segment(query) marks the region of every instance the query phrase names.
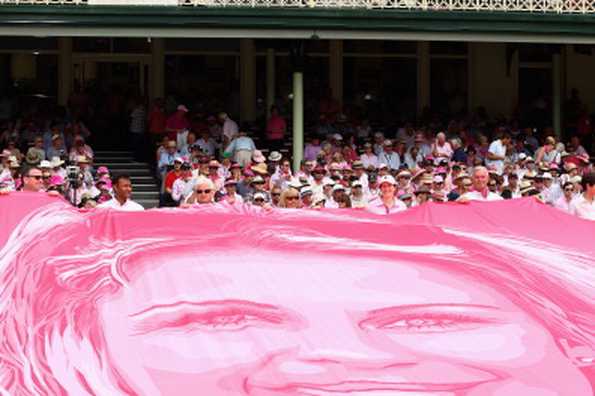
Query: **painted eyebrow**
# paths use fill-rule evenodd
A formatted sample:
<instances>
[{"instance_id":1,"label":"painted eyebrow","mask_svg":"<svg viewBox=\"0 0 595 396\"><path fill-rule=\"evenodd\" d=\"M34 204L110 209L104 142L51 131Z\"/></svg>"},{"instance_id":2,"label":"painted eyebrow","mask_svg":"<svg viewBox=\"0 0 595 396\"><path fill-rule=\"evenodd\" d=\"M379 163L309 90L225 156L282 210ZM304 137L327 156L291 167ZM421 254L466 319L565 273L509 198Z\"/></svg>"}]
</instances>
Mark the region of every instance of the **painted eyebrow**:
<instances>
[{"instance_id":1,"label":"painted eyebrow","mask_svg":"<svg viewBox=\"0 0 595 396\"><path fill-rule=\"evenodd\" d=\"M192 301L181 300L165 304L156 304L135 313L129 315L129 317L137 319L142 319L156 312L163 313L174 312L183 307L194 308L202 308L206 309L219 308L227 308L231 307L236 308L241 308L268 311L274 313L283 314L287 312L278 306L268 304L258 303L246 300L230 299L224 300L216 300L196 302Z\"/></svg>"},{"instance_id":2,"label":"painted eyebrow","mask_svg":"<svg viewBox=\"0 0 595 396\"><path fill-rule=\"evenodd\" d=\"M445 303L436 303L432 304L417 304L407 305L391 306L368 311L370 316L388 313L400 313L404 314L431 309L435 309L447 311L455 311L458 309L470 309L468 308L492 311L501 311L501 308L495 306L480 304Z\"/></svg>"}]
</instances>

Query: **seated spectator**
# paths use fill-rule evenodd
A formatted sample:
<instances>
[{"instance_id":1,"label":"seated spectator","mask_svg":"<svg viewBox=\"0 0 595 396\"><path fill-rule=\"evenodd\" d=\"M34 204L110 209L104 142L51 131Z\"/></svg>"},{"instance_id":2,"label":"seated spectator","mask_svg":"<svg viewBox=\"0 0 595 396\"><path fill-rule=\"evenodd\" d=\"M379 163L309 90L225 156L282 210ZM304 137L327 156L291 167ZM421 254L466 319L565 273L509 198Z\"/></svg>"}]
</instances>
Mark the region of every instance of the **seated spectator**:
<instances>
[{"instance_id":1,"label":"seated spectator","mask_svg":"<svg viewBox=\"0 0 595 396\"><path fill-rule=\"evenodd\" d=\"M97 206L98 208L111 209L123 211L141 211L145 209L139 204L131 200L132 190L131 178L127 175L122 174L115 177L112 184L114 193L113 198L98 205Z\"/></svg>"},{"instance_id":2,"label":"seated spectator","mask_svg":"<svg viewBox=\"0 0 595 396\"><path fill-rule=\"evenodd\" d=\"M591 220L595 220L595 172L588 173L582 177L582 193L574 198L570 205L570 212L575 215L584 219Z\"/></svg>"},{"instance_id":3,"label":"seated spectator","mask_svg":"<svg viewBox=\"0 0 595 396\"><path fill-rule=\"evenodd\" d=\"M208 204L214 203L215 187L211 180L203 176L199 176L196 181L193 191L186 199L183 206L191 205L195 205Z\"/></svg>"},{"instance_id":4,"label":"seated spectator","mask_svg":"<svg viewBox=\"0 0 595 396\"><path fill-rule=\"evenodd\" d=\"M389 175L381 177L378 182L380 189L379 197L371 201L367 209L372 213L381 214L390 214L399 212L407 209L404 203L398 200L396 196L397 188L397 183L393 177Z\"/></svg>"},{"instance_id":5,"label":"seated spectator","mask_svg":"<svg viewBox=\"0 0 595 396\"><path fill-rule=\"evenodd\" d=\"M571 203L575 197L575 191L574 186L571 182L565 182L562 189L563 195L554 203L554 207L555 207L569 214L573 214L572 209Z\"/></svg>"},{"instance_id":6,"label":"seated spectator","mask_svg":"<svg viewBox=\"0 0 595 396\"><path fill-rule=\"evenodd\" d=\"M179 177L175 179L172 186L171 197L177 207L178 205L186 199L191 192L194 182L192 175L192 169L189 163L185 162L180 166L181 173Z\"/></svg>"},{"instance_id":7,"label":"seated spectator","mask_svg":"<svg viewBox=\"0 0 595 396\"><path fill-rule=\"evenodd\" d=\"M491 201L495 200L499 200L503 199L500 195L496 193L489 190L488 185L490 179L489 174L487 168L479 166L474 168L472 180L473 186L473 190L465 193L459 197L458 202L465 202L471 200Z\"/></svg>"},{"instance_id":8,"label":"seated spectator","mask_svg":"<svg viewBox=\"0 0 595 396\"><path fill-rule=\"evenodd\" d=\"M92 161L94 157L94 153L90 146L86 144L84 138L80 135L76 135L74 139L73 146L69 154L70 161L75 162L81 155Z\"/></svg>"}]
</instances>

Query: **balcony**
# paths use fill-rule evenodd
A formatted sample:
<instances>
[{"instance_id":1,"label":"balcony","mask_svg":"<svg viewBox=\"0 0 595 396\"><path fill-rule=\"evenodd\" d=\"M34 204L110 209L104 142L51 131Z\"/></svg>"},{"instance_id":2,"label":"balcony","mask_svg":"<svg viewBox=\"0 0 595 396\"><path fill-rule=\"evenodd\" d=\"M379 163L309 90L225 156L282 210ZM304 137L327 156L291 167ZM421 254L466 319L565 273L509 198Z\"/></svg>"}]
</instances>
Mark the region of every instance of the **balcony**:
<instances>
[{"instance_id":1,"label":"balcony","mask_svg":"<svg viewBox=\"0 0 595 396\"><path fill-rule=\"evenodd\" d=\"M399 10L422 11L457 11L497 13L495 12L520 13L577 14L595 14L595 0L0 0L0 5L82 6L160 6L214 8L262 8L273 9L277 8L302 9L323 9L330 10L334 9L349 10Z\"/></svg>"}]
</instances>

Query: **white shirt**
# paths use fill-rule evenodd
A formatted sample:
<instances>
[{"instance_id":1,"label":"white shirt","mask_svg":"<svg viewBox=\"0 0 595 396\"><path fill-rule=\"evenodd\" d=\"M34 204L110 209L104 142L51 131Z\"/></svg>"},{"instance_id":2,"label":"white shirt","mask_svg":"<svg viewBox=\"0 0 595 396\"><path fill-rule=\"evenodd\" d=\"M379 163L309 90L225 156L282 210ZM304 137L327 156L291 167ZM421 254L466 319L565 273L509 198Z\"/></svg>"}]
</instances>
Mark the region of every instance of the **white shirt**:
<instances>
[{"instance_id":1,"label":"white shirt","mask_svg":"<svg viewBox=\"0 0 595 396\"><path fill-rule=\"evenodd\" d=\"M400 159L398 154L394 152L388 153L387 153L383 151L378 157L378 161L382 164L386 164L391 170L395 170L399 169L400 165Z\"/></svg>"},{"instance_id":2,"label":"white shirt","mask_svg":"<svg viewBox=\"0 0 595 396\"><path fill-rule=\"evenodd\" d=\"M575 215L581 218L589 220L595 220L595 200L592 202L588 202L585 198L583 193L572 200L570 204L570 213Z\"/></svg>"},{"instance_id":3,"label":"white shirt","mask_svg":"<svg viewBox=\"0 0 595 396\"><path fill-rule=\"evenodd\" d=\"M482 194L478 191L471 191L462 195L459 199L475 200L482 201L492 201L503 200L503 198L499 195L490 191L488 192L487 197L484 198Z\"/></svg>"},{"instance_id":4,"label":"white shirt","mask_svg":"<svg viewBox=\"0 0 595 396\"><path fill-rule=\"evenodd\" d=\"M565 196L561 196L554 204L554 207L563 211L567 213L572 214L571 209L571 204L573 200L572 198L569 203Z\"/></svg>"},{"instance_id":5,"label":"white shirt","mask_svg":"<svg viewBox=\"0 0 595 396\"><path fill-rule=\"evenodd\" d=\"M390 208L386 207L384 203L381 198L382 197L377 197L369 202L369 206L365 209L369 212L377 214L391 214L403 211L408 209L405 203L396 198L394 200L394 205Z\"/></svg>"},{"instance_id":6,"label":"white shirt","mask_svg":"<svg viewBox=\"0 0 595 396\"><path fill-rule=\"evenodd\" d=\"M142 211L145 209L141 205L129 199L122 205L114 198L111 199L96 206L99 208L109 208L122 211Z\"/></svg>"},{"instance_id":7,"label":"white shirt","mask_svg":"<svg viewBox=\"0 0 595 396\"><path fill-rule=\"evenodd\" d=\"M489 147L488 152L500 157L505 157L506 153L506 146L503 145L501 140L499 139L492 142ZM497 172L500 176L503 172L504 166L504 160L491 160L486 158L485 162L488 167L494 166Z\"/></svg>"},{"instance_id":8,"label":"white shirt","mask_svg":"<svg viewBox=\"0 0 595 396\"><path fill-rule=\"evenodd\" d=\"M229 118L226 118L223 125L223 135L231 141L238 133L238 126L236 122Z\"/></svg>"},{"instance_id":9,"label":"white shirt","mask_svg":"<svg viewBox=\"0 0 595 396\"><path fill-rule=\"evenodd\" d=\"M369 155L364 153L360 157L361 162L362 160L363 165L366 169L371 166L375 168L377 168L379 164L377 156L373 154L373 153Z\"/></svg>"}]
</instances>

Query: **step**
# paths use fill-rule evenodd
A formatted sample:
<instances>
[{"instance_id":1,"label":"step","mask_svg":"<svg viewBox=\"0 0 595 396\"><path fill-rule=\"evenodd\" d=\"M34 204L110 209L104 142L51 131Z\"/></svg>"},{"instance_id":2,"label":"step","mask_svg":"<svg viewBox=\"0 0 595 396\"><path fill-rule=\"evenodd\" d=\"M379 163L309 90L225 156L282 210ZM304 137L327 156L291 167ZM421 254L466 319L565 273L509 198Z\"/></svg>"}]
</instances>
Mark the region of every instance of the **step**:
<instances>
[{"instance_id":1,"label":"step","mask_svg":"<svg viewBox=\"0 0 595 396\"><path fill-rule=\"evenodd\" d=\"M150 170L145 168L141 169L131 169L128 168L124 169L111 169L113 175L114 174L126 174L132 177L134 176L138 176L153 177L151 172Z\"/></svg>"},{"instance_id":2,"label":"step","mask_svg":"<svg viewBox=\"0 0 595 396\"><path fill-rule=\"evenodd\" d=\"M148 199L146 200L142 199L136 200L135 198L135 202L139 203L141 205L146 209L157 208L159 205L159 200Z\"/></svg>"},{"instance_id":3,"label":"step","mask_svg":"<svg viewBox=\"0 0 595 396\"><path fill-rule=\"evenodd\" d=\"M101 150L99 151L95 151L95 156L123 156L132 157L133 155L131 151L107 151Z\"/></svg>"},{"instance_id":4,"label":"step","mask_svg":"<svg viewBox=\"0 0 595 396\"><path fill-rule=\"evenodd\" d=\"M94 162L96 163L100 162L104 163L108 162L109 163L134 163L133 158L131 157L127 157L101 156L95 156L94 158Z\"/></svg>"},{"instance_id":5,"label":"step","mask_svg":"<svg viewBox=\"0 0 595 396\"><path fill-rule=\"evenodd\" d=\"M136 185L136 183L143 184L149 184L153 183L155 184L159 184L159 182L151 175L152 176L144 175L130 175L132 180Z\"/></svg>"},{"instance_id":6,"label":"step","mask_svg":"<svg viewBox=\"0 0 595 396\"><path fill-rule=\"evenodd\" d=\"M156 183L134 183L134 178L133 181L133 190L135 193L138 192L159 192L159 185Z\"/></svg>"},{"instance_id":7,"label":"step","mask_svg":"<svg viewBox=\"0 0 595 396\"><path fill-rule=\"evenodd\" d=\"M149 165L145 163L118 163L110 162L98 161L94 163L94 167L105 166L111 170L116 170L137 169L150 169Z\"/></svg>"},{"instance_id":8,"label":"step","mask_svg":"<svg viewBox=\"0 0 595 396\"><path fill-rule=\"evenodd\" d=\"M158 190L154 191L139 191L135 189L133 191L133 199L148 200L159 200L159 194Z\"/></svg>"}]
</instances>

